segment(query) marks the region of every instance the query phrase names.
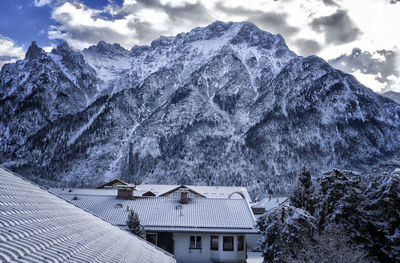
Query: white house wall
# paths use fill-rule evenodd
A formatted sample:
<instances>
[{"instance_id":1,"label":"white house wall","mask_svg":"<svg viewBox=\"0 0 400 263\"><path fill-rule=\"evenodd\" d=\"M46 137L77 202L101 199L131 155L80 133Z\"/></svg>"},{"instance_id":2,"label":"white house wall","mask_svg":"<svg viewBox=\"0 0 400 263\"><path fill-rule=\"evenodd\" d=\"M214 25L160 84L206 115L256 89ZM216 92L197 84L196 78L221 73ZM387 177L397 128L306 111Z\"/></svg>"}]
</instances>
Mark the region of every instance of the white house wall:
<instances>
[{"instance_id":1,"label":"white house wall","mask_svg":"<svg viewBox=\"0 0 400 263\"><path fill-rule=\"evenodd\" d=\"M174 245L174 255L178 263L206 263L210 262L210 234L204 234L182 233L173 233ZM190 236L194 235L202 237L202 249L189 249L190 243Z\"/></svg>"},{"instance_id":2,"label":"white house wall","mask_svg":"<svg viewBox=\"0 0 400 263\"><path fill-rule=\"evenodd\" d=\"M210 242L211 234L180 233L173 233L174 245L174 255L178 263L204 263L227 262L245 262L246 254L246 250L241 251L237 251L237 235L229 234L223 235L219 235L219 251L211 251L210 246ZM234 251L223 251L223 236L234 236ZM202 244L202 249L190 249L190 236L201 236ZM244 243L246 241L246 235L240 235L245 237Z\"/></svg>"}]
</instances>

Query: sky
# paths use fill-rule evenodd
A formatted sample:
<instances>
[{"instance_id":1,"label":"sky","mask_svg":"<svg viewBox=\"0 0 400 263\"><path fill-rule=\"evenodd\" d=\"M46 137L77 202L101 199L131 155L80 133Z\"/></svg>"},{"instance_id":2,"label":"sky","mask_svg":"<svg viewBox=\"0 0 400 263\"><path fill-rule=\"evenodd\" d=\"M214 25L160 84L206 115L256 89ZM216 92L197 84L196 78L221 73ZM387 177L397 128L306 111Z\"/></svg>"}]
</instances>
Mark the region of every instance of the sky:
<instances>
[{"instance_id":1,"label":"sky","mask_svg":"<svg viewBox=\"0 0 400 263\"><path fill-rule=\"evenodd\" d=\"M392 90L400 92L400 35L396 30L400 24L400 0L0 0L0 66L23 58L33 40L48 52L61 41L65 41L73 48L79 50L96 44L101 40L111 43L118 43L129 50L135 45L147 45L161 35L170 36L189 31L196 27L205 26L217 20L224 21L249 21L254 23L260 28L271 33L280 34L284 37L289 48L301 56L318 55L335 67L352 74L362 83L377 92Z\"/></svg>"}]
</instances>

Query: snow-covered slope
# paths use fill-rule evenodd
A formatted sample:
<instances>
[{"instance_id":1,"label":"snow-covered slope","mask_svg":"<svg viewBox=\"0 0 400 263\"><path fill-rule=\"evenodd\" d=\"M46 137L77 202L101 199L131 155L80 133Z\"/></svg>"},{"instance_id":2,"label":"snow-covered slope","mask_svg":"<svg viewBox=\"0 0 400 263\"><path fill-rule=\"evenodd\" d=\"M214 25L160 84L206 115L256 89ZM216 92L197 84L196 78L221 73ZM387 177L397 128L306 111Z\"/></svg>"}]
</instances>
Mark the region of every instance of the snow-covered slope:
<instances>
[{"instance_id":1,"label":"snow-covered slope","mask_svg":"<svg viewBox=\"0 0 400 263\"><path fill-rule=\"evenodd\" d=\"M54 51L47 55L39 50L40 58L23 60L4 67L0 74L0 94L2 99L1 110L6 113L0 121L2 162L26 175L41 174L44 178L64 183L83 185L94 185L116 177L129 181L186 184L246 184L252 193L285 192L301 166L306 165L314 172L336 167L361 169L397 155L400 147L400 106L363 86L352 77L331 67L319 57L299 57L288 49L282 37L265 32L248 22L234 23L215 22L211 25L172 37L161 37L147 46L135 46L129 51L115 44L100 43L79 53L71 50L64 45L56 48L70 52ZM36 96L46 99L45 111L20 106L20 102L28 101L31 87L42 91ZM63 102L45 96L58 88L64 79L69 85ZM41 83L37 68L46 69L52 81ZM61 106L57 116L53 104ZM79 61L79 67L74 65L74 61Z\"/></svg>"}]
</instances>

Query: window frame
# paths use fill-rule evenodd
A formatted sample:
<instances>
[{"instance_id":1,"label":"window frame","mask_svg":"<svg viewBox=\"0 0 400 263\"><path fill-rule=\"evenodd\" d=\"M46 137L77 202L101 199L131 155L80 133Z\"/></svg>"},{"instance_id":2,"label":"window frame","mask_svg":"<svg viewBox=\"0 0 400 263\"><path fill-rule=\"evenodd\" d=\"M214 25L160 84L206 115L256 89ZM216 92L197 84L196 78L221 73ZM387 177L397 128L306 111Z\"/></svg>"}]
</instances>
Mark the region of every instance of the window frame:
<instances>
[{"instance_id":1,"label":"window frame","mask_svg":"<svg viewBox=\"0 0 400 263\"><path fill-rule=\"evenodd\" d=\"M210 250L213 251L218 251L219 249L219 236L213 235L211 235L210 240ZM213 244L213 239L217 239L216 247L213 246L214 242Z\"/></svg>"},{"instance_id":2,"label":"window frame","mask_svg":"<svg viewBox=\"0 0 400 263\"><path fill-rule=\"evenodd\" d=\"M223 251L234 251L234 236L223 236ZM225 240L227 239L231 239L232 240L228 243L231 244L232 248L231 249L227 249L225 245L226 244Z\"/></svg>"},{"instance_id":3,"label":"window frame","mask_svg":"<svg viewBox=\"0 0 400 263\"><path fill-rule=\"evenodd\" d=\"M189 236L189 249L202 249L202 236ZM193 237L193 242L192 240ZM193 243L193 247L192 245Z\"/></svg>"}]
</instances>

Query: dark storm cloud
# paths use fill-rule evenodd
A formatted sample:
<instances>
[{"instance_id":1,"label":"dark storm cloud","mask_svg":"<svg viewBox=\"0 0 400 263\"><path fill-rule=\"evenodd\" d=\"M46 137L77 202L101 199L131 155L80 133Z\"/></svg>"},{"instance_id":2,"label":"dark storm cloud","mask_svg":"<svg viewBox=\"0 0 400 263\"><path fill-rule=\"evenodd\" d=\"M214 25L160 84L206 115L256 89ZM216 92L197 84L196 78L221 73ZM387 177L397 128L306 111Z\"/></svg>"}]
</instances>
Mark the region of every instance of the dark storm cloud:
<instances>
[{"instance_id":1,"label":"dark storm cloud","mask_svg":"<svg viewBox=\"0 0 400 263\"><path fill-rule=\"evenodd\" d=\"M297 46L299 50L301 55L305 56L314 55L318 53L321 49L322 48L320 44L316 41L313 40L300 38L294 41L295 45Z\"/></svg>"},{"instance_id":2,"label":"dark storm cloud","mask_svg":"<svg viewBox=\"0 0 400 263\"><path fill-rule=\"evenodd\" d=\"M354 24L348 15L346 11L342 10L337 10L334 14L314 19L311 23L311 28L317 32L321 32L325 34L325 39L327 43L342 44L350 42L356 39L362 32Z\"/></svg>"},{"instance_id":3,"label":"dark storm cloud","mask_svg":"<svg viewBox=\"0 0 400 263\"><path fill-rule=\"evenodd\" d=\"M159 0L138 0L136 8L142 8L144 7L152 9L157 9L163 11L168 15L171 20L175 21L179 21L183 19L189 19L196 23L208 23L211 19L208 11L201 2L197 2L193 4L189 3L186 3L182 6L172 6L168 4L161 4Z\"/></svg>"},{"instance_id":4,"label":"dark storm cloud","mask_svg":"<svg viewBox=\"0 0 400 263\"><path fill-rule=\"evenodd\" d=\"M209 23L213 20L210 16L207 10L202 3L198 2L193 4L189 3L186 3L182 6L172 6L168 4L164 5L158 0L138 0L136 3L124 6L124 8L120 12L120 14L125 15L131 14L143 9L150 9L164 12L169 18L172 23L178 25L181 23L187 23L195 25L204 25ZM135 29L137 34L138 39L143 43L145 43L155 39L159 37L163 32L156 29L149 23L137 20L129 22L128 26Z\"/></svg>"},{"instance_id":5,"label":"dark storm cloud","mask_svg":"<svg viewBox=\"0 0 400 263\"><path fill-rule=\"evenodd\" d=\"M163 4L158 0L138 0L135 4L126 5L122 11L123 13L128 14L137 12L137 11L145 8L155 10L162 11L168 15L169 19L175 22L181 22L184 20L190 20L191 23L197 24L210 23L212 20L207 10L201 2L197 2L193 4L189 3L186 3L182 6L172 6L168 4Z\"/></svg>"},{"instance_id":6,"label":"dark storm cloud","mask_svg":"<svg viewBox=\"0 0 400 263\"><path fill-rule=\"evenodd\" d=\"M332 6L339 6L337 3L332 0L323 0L323 2L325 5Z\"/></svg>"},{"instance_id":7,"label":"dark storm cloud","mask_svg":"<svg viewBox=\"0 0 400 263\"><path fill-rule=\"evenodd\" d=\"M299 28L289 25L286 20L288 14L283 14L272 12L264 12L257 10L253 10L247 9L240 7L233 8L224 6L222 2L218 2L216 5L216 9L225 13L232 15L238 15L246 17L248 21L253 22L267 31L274 33L279 33L287 37L291 36L299 31Z\"/></svg>"},{"instance_id":8,"label":"dark storm cloud","mask_svg":"<svg viewBox=\"0 0 400 263\"><path fill-rule=\"evenodd\" d=\"M140 42L145 43L149 42L159 37L162 32L158 30L154 29L150 23L146 22L142 22L138 20L134 20L136 21L131 21L128 23L128 27L135 30L136 34L135 38L137 38Z\"/></svg>"},{"instance_id":9,"label":"dark storm cloud","mask_svg":"<svg viewBox=\"0 0 400 263\"><path fill-rule=\"evenodd\" d=\"M359 70L361 73L368 74L376 75L375 79L382 83L387 83L387 87L391 85L392 81L387 78L392 75L400 78L400 70L397 66L396 62L398 58L399 54L393 51L389 50L379 50L375 52L384 57L384 60L373 58L373 54L366 51L362 52L362 50L358 48L353 48L351 55L342 55L335 59L328 61L331 65L343 71L351 73Z\"/></svg>"}]
</instances>

